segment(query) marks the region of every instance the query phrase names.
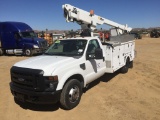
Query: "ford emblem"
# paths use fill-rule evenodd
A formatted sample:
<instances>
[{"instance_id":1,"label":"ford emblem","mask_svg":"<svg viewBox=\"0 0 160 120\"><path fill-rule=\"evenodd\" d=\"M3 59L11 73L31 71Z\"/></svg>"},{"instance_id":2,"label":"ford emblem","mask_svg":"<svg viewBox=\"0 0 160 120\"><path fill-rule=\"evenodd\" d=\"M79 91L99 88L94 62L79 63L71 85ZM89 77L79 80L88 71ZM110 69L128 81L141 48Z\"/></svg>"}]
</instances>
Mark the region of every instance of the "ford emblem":
<instances>
[{"instance_id":1,"label":"ford emblem","mask_svg":"<svg viewBox=\"0 0 160 120\"><path fill-rule=\"evenodd\" d=\"M18 78L18 81L22 82L26 79L21 78Z\"/></svg>"}]
</instances>

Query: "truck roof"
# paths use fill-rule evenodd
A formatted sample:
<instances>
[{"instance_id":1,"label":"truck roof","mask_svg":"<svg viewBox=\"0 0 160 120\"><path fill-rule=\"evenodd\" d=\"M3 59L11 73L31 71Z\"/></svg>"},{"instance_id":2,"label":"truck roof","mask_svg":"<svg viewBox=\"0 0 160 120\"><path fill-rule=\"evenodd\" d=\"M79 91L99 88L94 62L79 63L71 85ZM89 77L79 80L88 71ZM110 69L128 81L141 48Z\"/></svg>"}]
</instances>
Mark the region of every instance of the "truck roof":
<instances>
[{"instance_id":1,"label":"truck roof","mask_svg":"<svg viewBox=\"0 0 160 120\"><path fill-rule=\"evenodd\" d=\"M100 39L97 37L71 37L73 38L68 38L64 40L71 39L82 39L87 40L96 39Z\"/></svg>"},{"instance_id":2,"label":"truck roof","mask_svg":"<svg viewBox=\"0 0 160 120\"><path fill-rule=\"evenodd\" d=\"M17 22L7 21L5 22L0 22L0 24L4 24L7 25L7 24L12 26L19 31L33 31L31 27L25 23L21 22Z\"/></svg>"}]
</instances>

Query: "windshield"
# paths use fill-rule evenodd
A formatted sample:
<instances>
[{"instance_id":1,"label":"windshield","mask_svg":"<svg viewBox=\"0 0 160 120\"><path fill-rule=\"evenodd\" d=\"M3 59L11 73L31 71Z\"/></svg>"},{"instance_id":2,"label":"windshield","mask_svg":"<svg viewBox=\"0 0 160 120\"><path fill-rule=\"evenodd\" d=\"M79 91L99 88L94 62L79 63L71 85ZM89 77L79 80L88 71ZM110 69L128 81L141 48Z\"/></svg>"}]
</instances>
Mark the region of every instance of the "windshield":
<instances>
[{"instance_id":1,"label":"windshield","mask_svg":"<svg viewBox=\"0 0 160 120\"><path fill-rule=\"evenodd\" d=\"M88 40L75 39L73 40L69 39L67 40L59 40L55 41L55 43L51 46L49 48L45 53L45 54L52 55L68 56L82 56L85 49L85 48L87 41Z\"/></svg>"},{"instance_id":2,"label":"windshield","mask_svg":"<svg viewBox=\"0 0 160 120\"><path fill-rule=\"evenodd\" d=\"M21 36L24 38L33 38L37 37L35 33L33 32L35 31L27 31L25 32L21 32Z\"/></svg>"}]
</instances>

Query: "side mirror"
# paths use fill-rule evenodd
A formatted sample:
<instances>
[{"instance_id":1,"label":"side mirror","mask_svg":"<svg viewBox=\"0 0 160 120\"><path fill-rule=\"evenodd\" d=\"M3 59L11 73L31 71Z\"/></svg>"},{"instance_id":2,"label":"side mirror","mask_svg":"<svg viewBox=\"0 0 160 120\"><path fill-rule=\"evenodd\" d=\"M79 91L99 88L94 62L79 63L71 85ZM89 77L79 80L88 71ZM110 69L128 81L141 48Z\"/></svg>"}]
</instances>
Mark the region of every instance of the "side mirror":
<instances>
[{"instance_id":1,"label":"side mirror","mask_svg":"<svg viewBox=\"0 0 160 120\"><path fill-rule=\"evenodd\" d=\"M98 48L94 50L96 51L93 53L86 53L86 60L95 59L103 59L103 54L102 49Z\"/></svg>"},{"instance_id":2,"label":"side mirror","mask_svg":"<svg viewBox=\"0 0 160 120\"><path fill-rule=\"evenodd\" d=\"M86 60L95 59L94 54L87 53L86 56Z\"/></svg>"},{"instance_id":3,"label":"side mirror","mask_svg":"<svg viewBox=\"0 0 160 120\"><path fill-rule=\"evenodd\" d=\"M103 53L102 49L98 48L95 50L95 59L103 59Z\"/></svg>"}]
</instances>

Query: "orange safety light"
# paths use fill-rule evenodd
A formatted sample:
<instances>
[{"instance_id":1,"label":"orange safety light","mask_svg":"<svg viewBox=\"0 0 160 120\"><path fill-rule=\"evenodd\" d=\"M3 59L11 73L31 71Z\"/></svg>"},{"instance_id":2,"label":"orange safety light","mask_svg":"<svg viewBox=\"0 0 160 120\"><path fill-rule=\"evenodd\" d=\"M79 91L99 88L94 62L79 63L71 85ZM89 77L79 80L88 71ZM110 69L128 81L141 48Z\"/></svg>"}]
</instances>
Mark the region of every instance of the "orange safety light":
<instances>
[{"instance_id":1,"label":"orange safety light","mask_svg":"<svg viewBox=\"0 0 160 120\"><path fill-rule=\"evenodd\" d=\"M58 80L58 76L48 76L48 80L53 80L57 81Z\"/></svg>"},{"instance_id":2,"label":"orange safety light","mask_svg":"<svg viewBox=\"0 0 160 120\"><path fill-rule=\"evenodd\" d=\"M94 10L90 10L90 14L91 16L94 15Z\"/></svg>"}]
</instances>

